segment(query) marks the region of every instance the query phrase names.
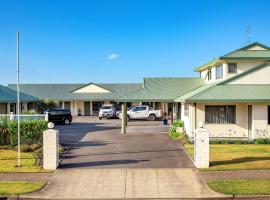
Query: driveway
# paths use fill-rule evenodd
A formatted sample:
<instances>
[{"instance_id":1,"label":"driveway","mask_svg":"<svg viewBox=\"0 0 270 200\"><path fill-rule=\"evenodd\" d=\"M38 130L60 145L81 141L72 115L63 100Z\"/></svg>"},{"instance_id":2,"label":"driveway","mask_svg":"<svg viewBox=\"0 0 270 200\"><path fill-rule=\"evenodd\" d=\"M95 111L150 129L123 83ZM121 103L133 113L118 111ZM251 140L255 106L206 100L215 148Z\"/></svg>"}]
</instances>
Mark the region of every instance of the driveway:
<instances>
[{"instance_id":1,"label":"driveway","mask_svg":"<svg viewBox=\"0 0 270 200\"><path fill-rule=\"evenodd\" d=\"M129 122L129 126L133 127L133 132L125 135L120 133L120 120L105 120L99 121L94 118L77 119L71 126L56 126L60 133L60 143L71 147L70 151L65 156L60 166L49 181L48 185L42 190L38 192L21 196L26 198L47 199L123 199L130 198L134 199L139 198L199 198L222 197L223 195L216 193L209 189L200 176L192 161L182 148L180 143L169 139L166 133L163 132L163 128L145 132L136 131L136 127L142 128L152 126L158 127L161 122L138 122L140 121Z\"/></svg>"},{"instance_id":2,"label":"driveway","mask_svg":"<svg viewBox=\"0 0 270 200\"><path fill-rule=\"evenodd\" d=\"M174 167L190 168L194 167L193 163L182 148L180 142L174 141L168 138L167 134L164 129L164 126L158 127L157 123L162 123L160 122L140 122L145 126L139 126L139 121L133 122L137 124L128 125L133 131L124 135L120 133L120 120L104 120L96 122L93 118L92 122L82 122L74 123L69 126L60 126L56 127L60 133L60 143L71 146L70 151L65 155L60 167L65 169L68 168L176 168ZM153 132L151 126L155 127ZM145 123L149 124L147 127Z\"/></svg>"}]
</instances>

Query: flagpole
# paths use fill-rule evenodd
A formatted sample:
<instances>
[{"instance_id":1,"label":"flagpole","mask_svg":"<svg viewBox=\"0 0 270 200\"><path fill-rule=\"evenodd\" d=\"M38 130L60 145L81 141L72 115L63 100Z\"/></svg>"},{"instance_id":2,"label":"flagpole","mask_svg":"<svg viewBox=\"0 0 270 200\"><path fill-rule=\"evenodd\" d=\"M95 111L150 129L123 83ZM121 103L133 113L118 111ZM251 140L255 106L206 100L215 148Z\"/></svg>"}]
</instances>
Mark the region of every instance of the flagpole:
<instances>
[{"instance_id":1,"label":"flagpole","mask_svg":"<svg viewBox=\"0 0 270 200\"><path fill-rule=\"evenodd\" d=\"M19 168L21 164L20 151L20 89L19 84L20 80L19 71L20 73L19 68L19 32L17 32L17 121L18 129L17 127L18 133L18 165Z\"/></svg>"}]
</instances>

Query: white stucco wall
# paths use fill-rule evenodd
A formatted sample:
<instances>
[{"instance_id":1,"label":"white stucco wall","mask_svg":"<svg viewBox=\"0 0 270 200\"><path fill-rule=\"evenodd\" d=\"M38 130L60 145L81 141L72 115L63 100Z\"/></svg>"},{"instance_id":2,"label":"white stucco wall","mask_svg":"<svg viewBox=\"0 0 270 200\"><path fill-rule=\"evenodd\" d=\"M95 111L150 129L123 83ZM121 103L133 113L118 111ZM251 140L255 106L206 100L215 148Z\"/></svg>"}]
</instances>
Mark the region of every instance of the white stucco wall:
<instances>
[{"instance_id":1,"label":"white stucco wall","mask_svg":"<svg viewBox=\"0 0 270 200\"><path fill-rule=\"evenodd\" d=\"M229 83L232 84L270 84L270 77L269 79L270 73L270 65L266 67L249 74L242 77L238 79L231 82Z\"/></svg>"},{"instance_id":2,"label":"white stucco wall","mask_svg":"<svg viewBox=\"0 0 270 200\"><path fill-rule=\"evenodd\" d=\"M253 119L252 128L252 134L253 138L265 137L269 138L270 136L270 125L268 125L268 105L266 104L253 104L252 107L252 121Z\"/></svg>"},{"instance_id":3,"label":"white stucco wall","mask_svg":"<svg viewBox=\"0 0 270 200\"><path fill-rule=\"evenodd\" d=\"M212 78L209 82L206 78L207 72L208 74L208 69L201 71L201 77L205 79L206 81L206 82L210 83L216 81L224 80L232 77L236 75L236 74L229 74L228 71L228 63L237 63L237 74L244 72L245 71L259 65L265 63L262 61L227 61L222 64L223 66L223 78L221 79L216 79L216 66L211 68L212 76Z\"/></svg>"}]
</instances>

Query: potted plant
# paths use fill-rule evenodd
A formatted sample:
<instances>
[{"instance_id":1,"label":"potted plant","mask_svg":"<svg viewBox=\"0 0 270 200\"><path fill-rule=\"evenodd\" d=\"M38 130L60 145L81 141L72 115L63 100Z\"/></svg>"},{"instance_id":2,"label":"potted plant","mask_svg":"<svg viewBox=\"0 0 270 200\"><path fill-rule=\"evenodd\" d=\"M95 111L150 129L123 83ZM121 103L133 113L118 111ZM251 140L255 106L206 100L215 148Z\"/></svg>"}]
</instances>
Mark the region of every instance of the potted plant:
<instances>
[{"instance_id":1,"label":"potted plant","mask_svg":"<svg viewBox=\"0 0 270 200\"><path fill-rule=\"evenodd\" d=\"M176 129L176 132L182 133L184 130L183 131L184 123L182 120L178 119L175 121L174 121L173 125Z\"/></svg>"},{"instance_id":2,"label":"potted plant","mask_svg":"<svg viewBox=\"0 0 270 200\"><path fill-rule=\"evenodd\" d=\"M167 113L165 112L164 112L162 117L163 125L168 125Z\"/></svg>"},{"instance_id":3,"label":"potted plant","mask_svg":"<svg viewBox=\"0 0 270 200\"><path fill-rule=\"evenodd\" d=\"M78 116L81 116L81 109L78 109Z\"/></svg>"}]
</instances>

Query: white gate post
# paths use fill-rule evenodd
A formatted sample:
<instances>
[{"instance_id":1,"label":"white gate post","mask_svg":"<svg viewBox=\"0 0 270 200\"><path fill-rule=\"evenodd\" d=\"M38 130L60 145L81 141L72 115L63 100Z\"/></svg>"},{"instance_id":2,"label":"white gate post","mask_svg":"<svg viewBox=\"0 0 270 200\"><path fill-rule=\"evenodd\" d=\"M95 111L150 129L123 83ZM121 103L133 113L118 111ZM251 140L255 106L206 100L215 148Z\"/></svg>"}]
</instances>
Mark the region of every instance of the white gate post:
<instances>
[{"instance_id":1,"label":"white gate post","mask_svg":"<svg viewBox=\"0 0 270 200\"><path fill-rule=\"evenodd\" d=\"M10 120L14 120L14 117L13 112L10 112Z\"/></svg>"},{"instance_id":2,"label":"white gate post","mask_svg":"<svg viewBox=\"0 0 270 200\"><path fill-rule=\"evenodd\" d=\"M54 170L58 167L59 161L59 149L58 151L59 145L59 137L58 130L55 130L53 129L54 125L51 121L49 124L48 122L48 130L43 131L43 168L49 170Z\"/></svg>"},{"instance_id":3,"label":"white gate post","mask_svg":"<svg viewBox=\"0 0 270 200\"><path fill-rule=\"evenodd\" d=\"M199 128L195 130L194 139L194 162L196 167L199 168L208 168L209 166L209 136L210 134L208 130L204 128L203 127L203 122L199 122Z\"/></svg>"}]
</instances>

